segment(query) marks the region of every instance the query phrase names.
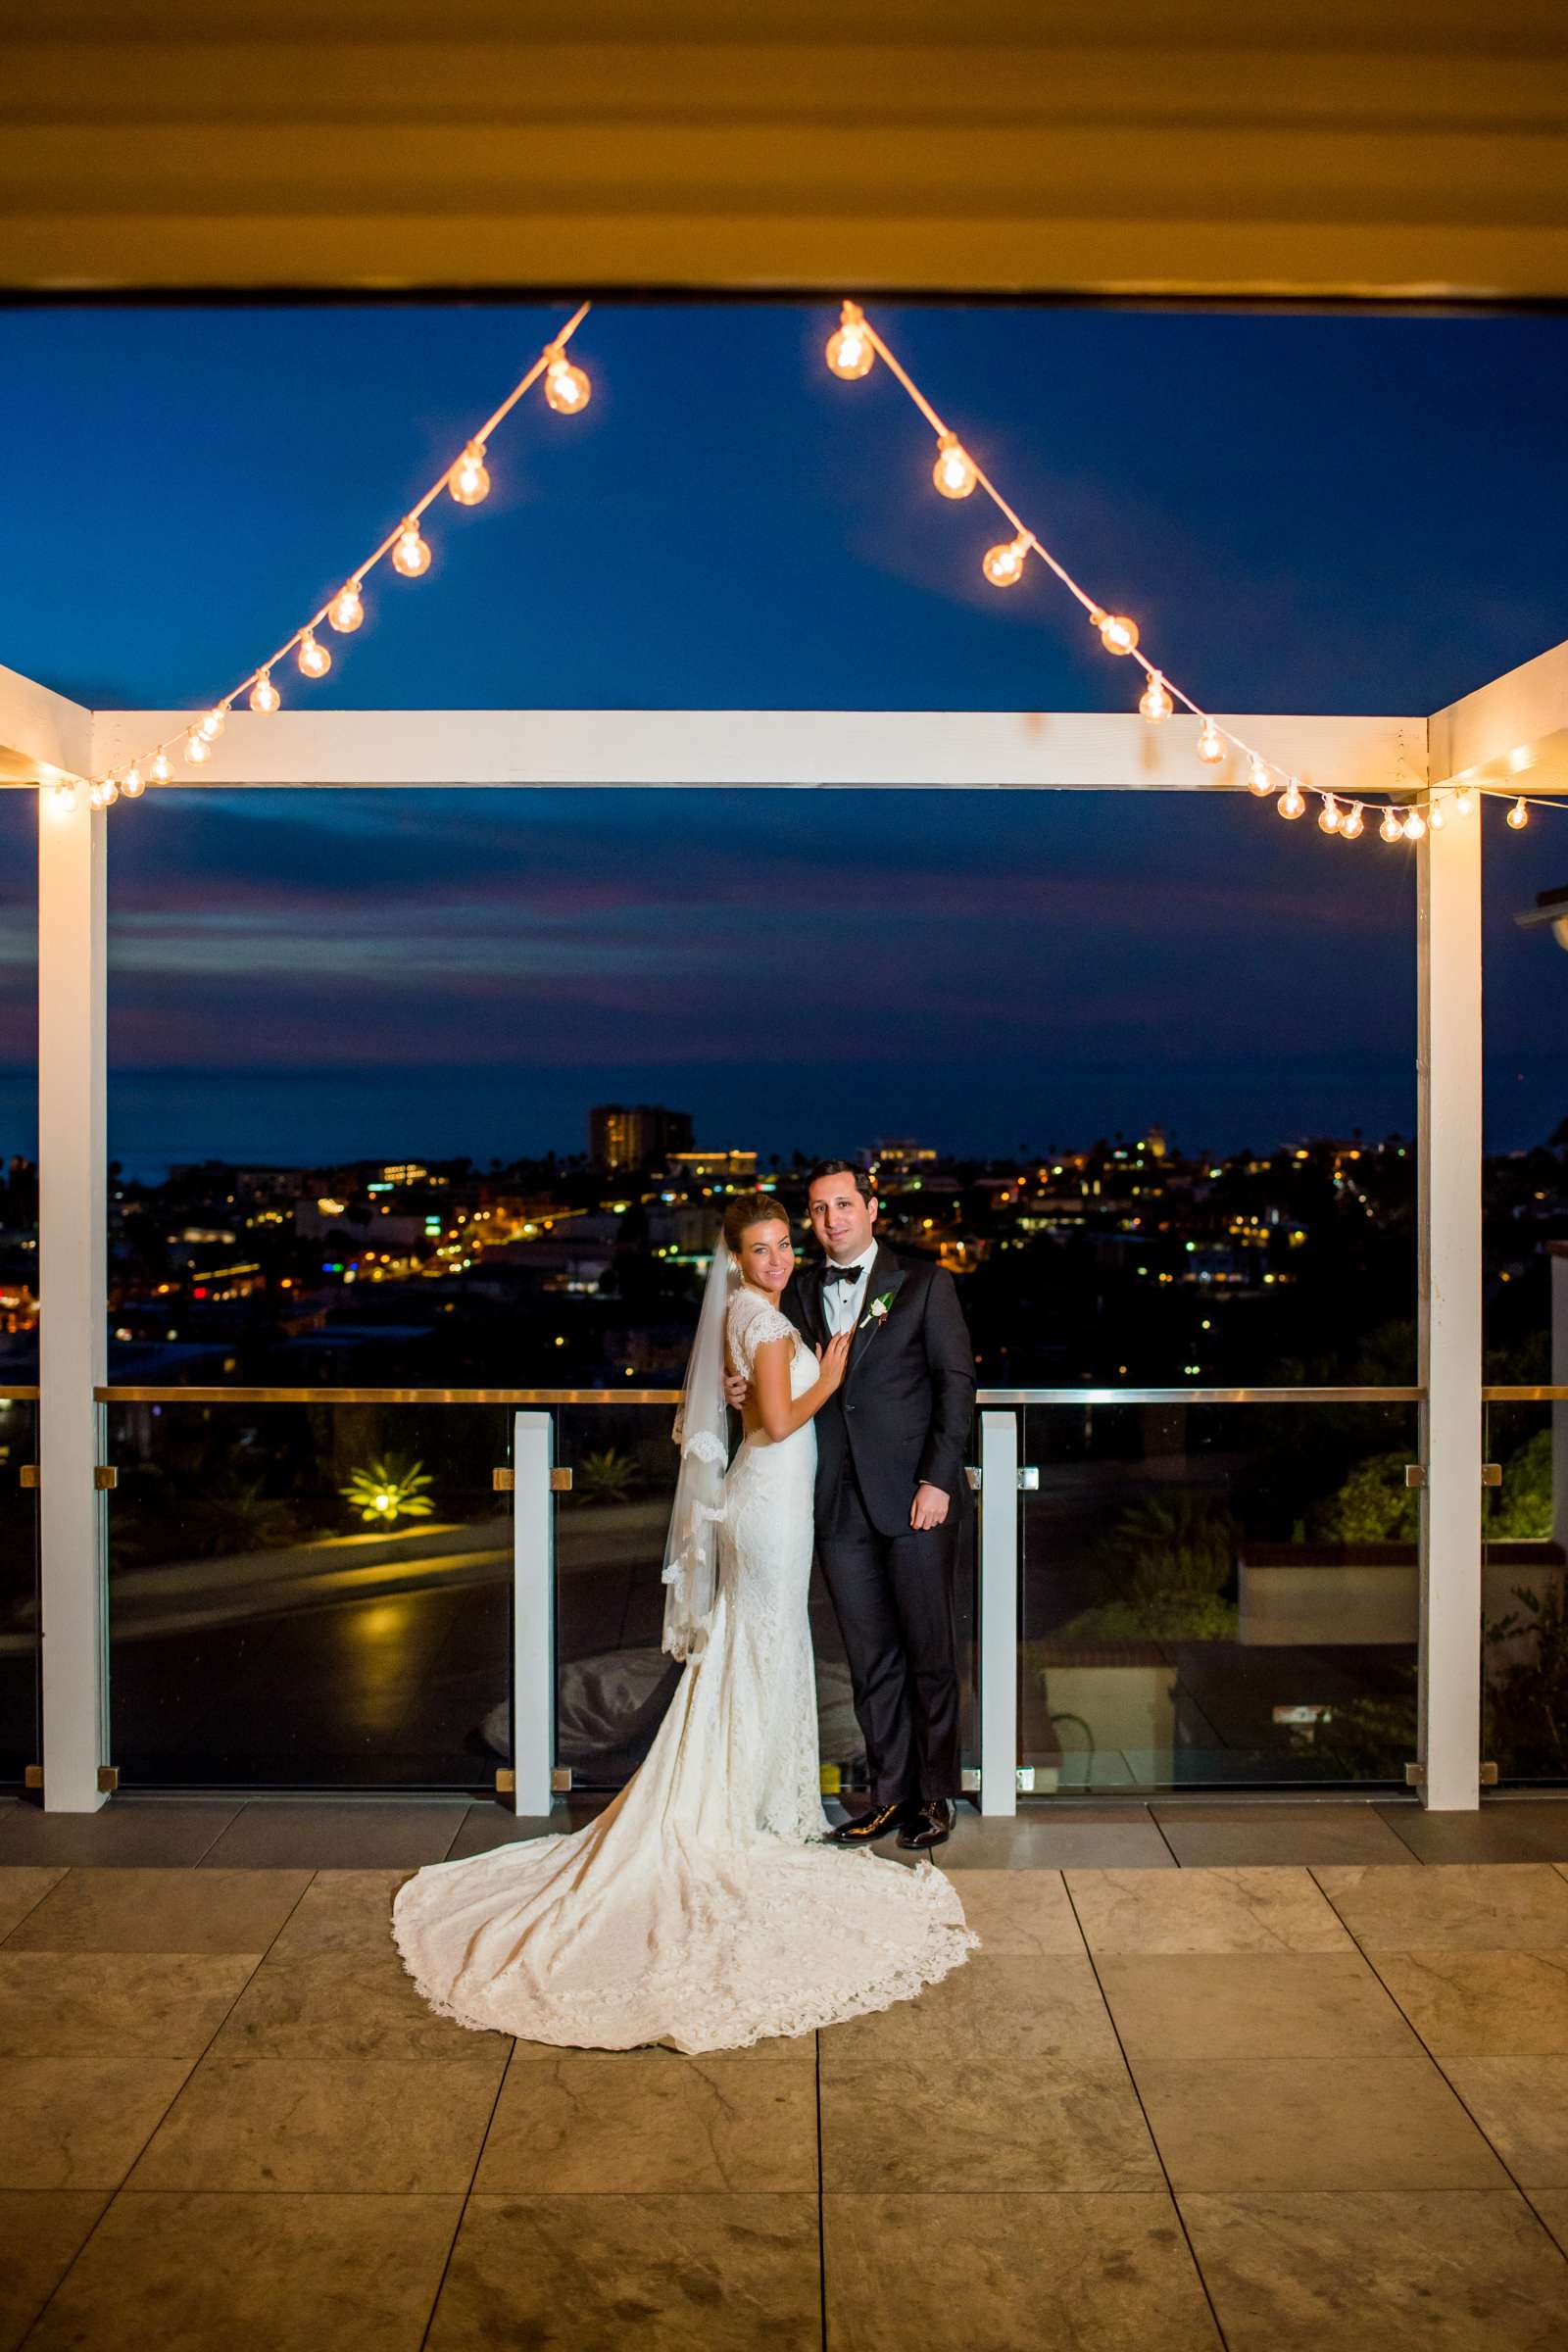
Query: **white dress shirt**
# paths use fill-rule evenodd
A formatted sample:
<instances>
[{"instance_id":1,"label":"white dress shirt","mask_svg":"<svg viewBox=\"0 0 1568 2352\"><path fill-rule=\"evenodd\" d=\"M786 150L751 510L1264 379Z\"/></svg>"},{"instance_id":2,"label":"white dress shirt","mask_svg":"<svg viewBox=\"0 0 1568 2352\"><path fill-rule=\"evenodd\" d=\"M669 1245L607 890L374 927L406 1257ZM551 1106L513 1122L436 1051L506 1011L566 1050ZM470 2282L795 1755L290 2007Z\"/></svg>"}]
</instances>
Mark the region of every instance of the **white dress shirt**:
<instances>
[{"instance_id":1,"label":"white dress shirt","mask_svg":"<svg viewBox=\"0 0 1568 2352\"><path fill-rule=\"evenodd\" d=\"M857 1326L863 1313L872 1260L877 1250L874 1239L859 1260L859 1280L852 1286L839 1281L824 1282L821 1295L823 1317L830 1336Z\"/></svg>"}]
</instances>

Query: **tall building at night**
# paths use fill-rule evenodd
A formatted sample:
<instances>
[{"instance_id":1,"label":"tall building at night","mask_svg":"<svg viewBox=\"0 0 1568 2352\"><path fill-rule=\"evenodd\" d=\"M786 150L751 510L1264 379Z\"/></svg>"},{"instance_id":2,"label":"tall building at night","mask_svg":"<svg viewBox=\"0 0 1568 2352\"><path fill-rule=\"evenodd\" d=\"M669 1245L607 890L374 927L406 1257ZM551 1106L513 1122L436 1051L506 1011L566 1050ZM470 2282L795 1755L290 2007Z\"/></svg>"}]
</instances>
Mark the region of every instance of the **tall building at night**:
<instances>
[{"instance_id":1,"label":"tall building at night","mask_svg":"<svg viewBox=\"0 0 1568 2352\"><path fill-rule=\"evenodd\" d=\"M693 1140L692 1114L661 1105L634 1105L609 1104L592 1106L589 1116L589 1155L595 1165L608 1171L638 1167L650 1160L691 1148Z\"/></svg>"}]
</instances>

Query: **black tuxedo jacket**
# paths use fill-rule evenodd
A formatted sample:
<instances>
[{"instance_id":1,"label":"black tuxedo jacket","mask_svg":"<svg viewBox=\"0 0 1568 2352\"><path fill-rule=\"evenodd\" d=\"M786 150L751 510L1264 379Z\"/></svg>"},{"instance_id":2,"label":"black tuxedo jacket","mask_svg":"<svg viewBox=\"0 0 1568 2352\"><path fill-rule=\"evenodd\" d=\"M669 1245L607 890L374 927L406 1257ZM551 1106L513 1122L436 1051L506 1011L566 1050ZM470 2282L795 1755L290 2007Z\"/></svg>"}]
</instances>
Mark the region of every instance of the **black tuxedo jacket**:
<instances>
[{"instance_id":1,"label":"black tuxedo jacket","mask_svg":"<svg viewBox=\"0 0 1568 2352\"><path fill-rule=\"evenodd\" d=\"M918 1484L928 1481L951 1498L950 1522L973 1504L963 1467L976 1385L972 1347L952 1276L924 1259L902 1258L879 1244L873 1258L844 1384L815 1416L818 1455L815 1500L819 1525L825 1522L847 1464L852 1462L872 1523L886 1537L908 1532L910 1503ZM814 1348L830 1337L822 1310L823 1266L814 1264L797 1273L782 1296L782 1309ZM871 1316L873 1301L889 1298L886 1316Z\"/></svg>"}]
</instances>

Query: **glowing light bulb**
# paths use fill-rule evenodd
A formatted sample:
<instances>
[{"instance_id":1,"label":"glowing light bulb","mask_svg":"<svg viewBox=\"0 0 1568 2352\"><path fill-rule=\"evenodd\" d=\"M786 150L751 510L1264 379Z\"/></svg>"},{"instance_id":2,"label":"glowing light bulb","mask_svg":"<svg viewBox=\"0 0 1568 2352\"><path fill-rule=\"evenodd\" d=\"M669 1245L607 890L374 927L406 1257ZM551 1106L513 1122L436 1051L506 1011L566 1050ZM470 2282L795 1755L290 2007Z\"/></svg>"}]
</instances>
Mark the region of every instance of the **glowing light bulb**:
<instances>
[{"instance_id":1,"label":"glowing light bulb","mask_svg":"<svg viewBox=\"0 0 1568 2352\"><path fill-rule=\"evenodd\" d=\"M362 625L365 614L359 580L355 577L342 587L328 609L327 617L331 626L340 633L350 633Z\"/></svg>"},{"instance_id":2,"label":"glowing light bulb","mask_svg":"<svg viewBox=\"0 0 1568 2352\"><path fill-rule=\"evenodd\" d=\"M134 764L127 769L122 784L122 796L128 799L137 799L143 794L145 787L144 780L139 767Z\"/></svg>"},{"instance_id":3,"label":"glowing light bulb","mask_svg":"<svg viewBox=\"0 0 1568 2352\"><path fill-rule=\"evenodd\" d=\"M858 380L865 376L874 363L875 351L864 325L863 315L856 304L845 302L841 315L841 325L829 339L825 349L826 362L832 371L845 380Z\"/></svg>"},{"instance_id":4,"label":"glowing light bulb","mask_svg":"<svg viewBox=\"0 0 1568 2352\"><path fill-rule=\"evenodd\" d=\"M1260 756L1254 753L1250 756L1249 765L1249 784L1251 791L1259 797L1264 797L1274 789L1275 779Z\"/></svg>"},{"instance_id":5,"label":"glowing light bulb","mask_svg":"<svg viewBox=\"0 0 1568 2352\"><path fill-rule=\"evenodd\" d=\"M558 352L548 367L545 379L545 393L548 404L559 414L576 414L586 407L591 396L591 383L585 371L567 360L563 352Z\"/></svg>"},{"instance_id":6,"label":"glowing light bulb","mask_svg":"<svg viewBox=\"0 0 1568 2352\"><path fill-rule=\"evenodd\" d=\"M1014 540L992 547L984 556L982 567L986 578L994 586L1003 588L1017 584L1024 572L1028 541L1021 535Z\"/></svg>"},{"instance_id":7,"label":"glowing light bulb","mask_svg":"<svg viewBox=\"0 0 1568 2352\"><path fill-rule=\"evenodd\" d=\"M103 787L103 803L105 807L114 805L120 797L120 787L113 777L105 780Z\"/></svg>"},{"instance_id":8,"label":"glowing light bulb","mask_svg":"<svg viewBox=\"0 0 1568 2352\"><path fill-rule=\"evenodd\" d=\"M413 578L420 575L430 566L431 549L423 539L416 521L411 517L404 521L392 552L392 562L395 569L403 576Z\"/></svg>"},{"instance_id":9,"label":"glowing light bulb","mask_svg":"<svg viewBox=\"0 0 1568 2352\"><path fill-rule=\"evenodd\" d=\"M1430 825L1433 830L1442 829L1446 820L1442 803L1434 800L1430 808Z\"/></svg>"},{"instance_id":10,"label":"glowing light bulb","mask_svg":"<svg viewBox=\"0 0 1568 2352\"><path fill-rule=\"evenodd\" d=\"M1161 673L1156 670L1150 672L1148 684L1140 700L1139 709L1143 717L1151 723L1159 723L1172 714L1174 706Z\"/></svg>"},{"instance_id":11,"label":"glowing light bulb","mask_svg":"<svg viewBox=\"0 0 1568 2352\"><path fill-rule=\"evenodd\" d=\"M166 754L161 751L153 759L149 768L149 777L152 782L162 784L170 781L172 774L172 767Z\"/></svg>"},{"instance_id":12,"label":"glowing light bulb","mask_svg":"<svg viewBox=\"0 0 1568 2352\"><path fill-rule=\"evenodd\" d=\"M1507 812L1506 821L1511 829L1522 829L1529 822L1529 811L1525 801L1521 796Z\"/></svg>"},{"instance_id":13,"label":"glowing light bulb","mask_svg":"<svg viewBox=\"0 0 1568 2352\"><path fill-rule=\"evenodd\" d=\"M300 669L307 676L318 679L325 674L330 667L332 659L329 649L317 640L313 628L307 628L299 644L297 655L297 662Z\"/></svg>"},{"instance_id":14,"label":"glowing light bulb","mask_svg":"<svg viewBox=\"0 0 1568 2352\"><path fill-rule=\"evenodd\" d=\"M490 493L491 481L484 461L484 445L471 441L450 470L448 477L448 488L453 499L461 505L470 507L479 504Z\"/></svg>"},{"instance_id":15,"label":"glowing light bulb","mask_svg":"<svg viewBox=\"0 0 1568 2352\"><path fill-rule=\"evenodd\" d=\"M203 764L212 758L212 746L198 730L193 730L186 738L183 748L183 757L188 763Z\"/></svg>"},{"instance_id":16,"label":"glowing light bulb","mask_svg":"<svg viewBox=\"0 0 1568 2352\"><path fill-rule=\"evenodd\" d=\"M1428 829L1426 819L1418 808L1412 807L1404 818L1401 829L1404 839L1412 841L1417 841L1425 836Z\"/></svg>"},{"instance_id":17,"label":"glowing light bulb","mask_svg":"<svg viewBox=\"0 0 1568 2352\"><path fill-rule=\"evenodd\" d=\"M1400 839L1402 834L1402 827L1397 809L1391 806L1386 809L1382 823L1379 829L1381 838L1386 842L1395 842Z\"/></svg>"},{"instance_id":18,"label":"glowing light bulb","mask_svg":"<svg viewBox=\"0 0 1568 2352\"><path fill-rule=\"evenodd\" d=\"M1453 797L1453 806L1455 814L1462 817L1467 816L1471 813L1474 806L1474 795L1468 786L1459 788Z\"/></svg>"},{"instance_id":19,"label":"glowing light bulb","mask_svg":"<svg viewBox=\"0 0 1568 2352\"><path fill-rule=\"evenodd\" d=\"M1292 778L1276 803L1278 815L1288 820L1298 818L1305 810L1306 803L1296 780Z\"/></svg>"},{"instance_id":20,"label":"glowing light bulb","mask_svg":"<svg viewBox=\"0 0 1568 2352\"><path fill-rule=\"evenodd\" d=\"M1323 805L1318 821L1320 829L1327 833L1333 833L1340 830L1346 814L1340 808L1334 795L1328 794L1323 797Z\"/></svg>"},{"instance_id":21,"label":"glowing light bulb","mask_svg":"<svg viewBox=\"0 0 1568 2352\"><path fill-rule=\"evenodd\" d=\"M977 475L975 467L954 433L945 430L939 438L938 453L933 471L934 485L941 494L951 499L969 497L976 485Z\"/></svg>"},{"instance_id":22,"label":"glowing light bulb","mask_svg":"<svg viewBox=\"0 0 1568 2352\"><path fill-rule=\"evenodd\" d=\"M75 784L69 780L62 780L53 787L52 804L61 815L74 812L77 805L77 792Z\"/></svg>"},{"instance_id":23,"label":"glowing light bulb","mask_svg":"<svg viewBox=\"0 0 1568 2352\"><path fill-rule=\"evenodd\" d=\"M1222 761L1226 756L1226 747L1223 739L1211 718L1204 718L1197 746L1198 757L1206 762L1212 764Z\"/></svg>"},{"instance_id":24,"label":"glowing light bulb","mask_svg":"<svg viewBox=\"0 0 1568 2352\"><path fill-rule=\"evenodd\" d=\"M225 710L220 705L209 711L199 723L199 733L210 743L215 742L223 732L226 714Z\"/></svg>"},{"instance_id":25,"label":"glowing light bulb","mask_svg":"<svg viewBox=\"0 0 1568 2352\"><path fill-rule=\"evenodd\" d=\"M258 677L249 697L250 710L259 714L270 714L280 708L280 694L272 682L270 669L264 669Z\"/></svg>"},{"instance_id":26,"label":"glowing light bulb","mask_svg":"<svg viewBox=\"0 0 1568 2352\"><path fill-rule=\"evenodd\" d=\"M1137 623L1126 615L1108 614L1097 608L1090 613L1091 622L1099 629L1104 649L1116 655L1129 655L1138 645L1140 633Z\"/></svg>"},{"instance_id":27,"label":"glowing light bulb","mask_svg":"<svg viewBox=\"0 0 1568 2352\"><path fill-rule=\"evenodd\" d=\"M101 783L94 781L89 785L88 796L89 807L94 809L100 809L105 806L104 791Z\"/></svg>"},{"instance_id":28,"label":"glowing light bulb","mask_svg":"<svg viewBox=\"0 0 1568 2352\"><path fill-rule=\"evenodd\" d=\"M1356 803L1341 820L1340 830L1341 838L1348 840L1359 838L1364 830L1363 816L1360 805Z\"/></svg>"}]
</instances>

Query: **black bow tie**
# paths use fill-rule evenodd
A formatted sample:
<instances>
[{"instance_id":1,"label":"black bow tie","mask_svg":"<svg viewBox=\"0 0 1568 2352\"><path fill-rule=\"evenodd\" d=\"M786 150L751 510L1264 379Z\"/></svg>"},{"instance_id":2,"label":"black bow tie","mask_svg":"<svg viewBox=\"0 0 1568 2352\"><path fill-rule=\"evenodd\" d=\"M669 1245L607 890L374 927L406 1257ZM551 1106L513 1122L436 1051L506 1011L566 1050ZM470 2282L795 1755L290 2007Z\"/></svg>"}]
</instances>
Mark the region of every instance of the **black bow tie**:
<instances>
[{"instance_id":1,"label":"black bow tie","mask_svg":"<svg viewBox=\"0 0 1568 2352\"><path fill-rule=\"evenodd\" d=\"M824 1286L836 1282L843 1282L853 1285L858 1282L864 1270L863 1264L851 1267L830 1266L824 1276Z\"/></svg>"}]
</instances>

